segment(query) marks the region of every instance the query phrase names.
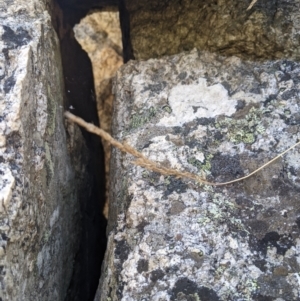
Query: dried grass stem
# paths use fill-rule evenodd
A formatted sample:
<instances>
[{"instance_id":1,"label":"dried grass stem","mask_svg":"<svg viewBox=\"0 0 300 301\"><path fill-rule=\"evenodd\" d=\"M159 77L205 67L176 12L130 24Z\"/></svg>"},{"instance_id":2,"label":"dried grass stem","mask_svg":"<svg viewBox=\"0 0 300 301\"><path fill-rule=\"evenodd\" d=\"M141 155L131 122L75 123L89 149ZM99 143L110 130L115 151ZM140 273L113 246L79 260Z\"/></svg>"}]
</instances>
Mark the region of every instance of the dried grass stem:
<instances>
[{"instance_id":1,"label":"dried grass stem","mask_svg":"<svg viewBox=\"0 0 300 301\"><path fill-rule=\"evenodd\" d=\"M81 126L86 129L86 130L99 136L105 140L113 146L117 148L123 152L130 154L137 159L134 164L155 172L168 176L174 176L180 178L187 178L193 180L202 184L214 186L218 186L230 184L241 181L248 178L252 176L281 157L286 153L300 144L300 141L295 144L277 156L260 167L249 174L245 176L231 181L220 183L209 182L193 173L180 171L175 169L165 167L160 165L154 161L150 160L137 150L126 143L122 143L118 141L105 131L98 127L90 123L85 122L84 120L76 116L69 112L65 112L65 117L71 121Z\"/></svg>"},{"instance_id":2,"label":"dried grass stem","mask_svg":"<svg viewBox=\"0 0 300 301\"><path fill-rule=\"evenodd\" d=\"M252 0L252 1L249 6L248 5L247 11L251 9L255 4L258 0Z\"/></svg>"}]
</instances>

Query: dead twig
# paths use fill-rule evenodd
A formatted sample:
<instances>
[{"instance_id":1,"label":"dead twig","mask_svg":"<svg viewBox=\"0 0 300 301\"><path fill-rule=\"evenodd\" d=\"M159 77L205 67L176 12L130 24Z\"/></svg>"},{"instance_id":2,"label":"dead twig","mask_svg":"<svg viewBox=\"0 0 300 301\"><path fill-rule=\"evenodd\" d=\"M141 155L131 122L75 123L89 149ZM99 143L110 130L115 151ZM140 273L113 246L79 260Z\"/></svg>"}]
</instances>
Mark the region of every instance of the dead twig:
<instances>
[{"instance_id":1,"label":"dead twig","mask_svg":"<svg viewBox=\"0 0 300 301\"><path fill-rule=\"evenodd\" d=\"M85 122L84 120L76 116L69 112L65 112L65 117L71 121L81 126L86 129L86 130L99 136L105 140L113 146L117 148L123 152L128 153L134 156L137 160L132 163L142 167L155 172L161 173L162 175L173 176L180 178L186 178L191 179L205 185L217 186L226 185L241 181L248 178L252 176L269 165L300 144L300 141L295 144L277 156L260 167L249 174L240 178L226 182L220 183L209 182L202 178L194 174L189 172L185 172L170 168L164 167L153 161L148 159L141 153L126 143L122 143L118 141L105 131L98 127L90 123Z\"/></svg>"}]
</instances>

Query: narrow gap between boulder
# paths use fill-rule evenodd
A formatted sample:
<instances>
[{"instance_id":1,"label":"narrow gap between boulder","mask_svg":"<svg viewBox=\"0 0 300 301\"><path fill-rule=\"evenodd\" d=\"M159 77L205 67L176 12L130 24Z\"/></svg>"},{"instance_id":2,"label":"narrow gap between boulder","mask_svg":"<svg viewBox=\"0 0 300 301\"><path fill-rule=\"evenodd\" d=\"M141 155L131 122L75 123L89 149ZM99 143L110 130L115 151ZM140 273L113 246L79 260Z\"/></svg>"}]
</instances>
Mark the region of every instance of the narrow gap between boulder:
<instances>
[{"instance_id":1,"label":"narrow gap between boulder","mask_svg":"<svg viewBox=\"0 0 300 301\"><path fill-rule=\"evenodd\" d=\"M97 106L97 110L101 126L106 132L111 133L111 124L113 100L112 87L112 80L120 66L123 65L121 32L119 18L119 12L116 10L109 11L93 10L85 18L81 19L80 23L76 24L74 28L75 38L86 52L91 60L94 78L94 82ZM108 218L109 188L109 167L111 146L104 139L102 142L104 150L105 158L106 188L106 201L103 212L105 217Z\"/></svg>"},{"instance_id":2,"label":"narrow gap between boulder","mask_svg":"<svg viewBox=\"0 0 300 301\"><path fill-rule=\"evenodd\" d=\"M54 0L53 7L52 20L60 41L61 54L65 88L65 108L75 114L90 122L99 125L99 118L102 127L110 132L111 109L112 103L111 80L119 66L123 64L120 28L118 18L118 10L117 1L71 0ZM88 301L93 300L99 282L101 266L106 248L107 203L108 199L107 189L109 184L105 179L108 173L109 146L102 144L99 138L83 130L82 131L89 154L88 170L91 182L86 191L80 191L81 237L79 248L74 263L73 277L65 301Z\"/></svg>"}]
</instances>

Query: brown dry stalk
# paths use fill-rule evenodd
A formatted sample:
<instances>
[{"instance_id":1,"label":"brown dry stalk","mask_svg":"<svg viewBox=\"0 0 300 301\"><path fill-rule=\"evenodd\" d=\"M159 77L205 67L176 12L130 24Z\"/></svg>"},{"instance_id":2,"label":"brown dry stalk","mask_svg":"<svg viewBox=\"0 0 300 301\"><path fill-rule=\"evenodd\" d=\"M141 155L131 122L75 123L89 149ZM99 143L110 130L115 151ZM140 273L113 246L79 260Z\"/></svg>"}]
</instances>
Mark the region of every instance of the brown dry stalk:
<instances>
[{"instance_id":1,"label":"brown dry stalk","mask_svg":"<svg viewBox=\"0 0 300 301\"><path fill-rule=\"evenodd\" d=\"M99 136L105 140L113 146L119 149L123 152L128 153L132 155L138 159L133 163L135 164L155 172L161 173L162 175L173 176L180 178L186 178L191 179L198 182L202 184L208 185L217 186L225 185L241 181L248 178L252 176L281 157L286 153L300 144L300 141L298 142L263 165L249 174L240 178L231 181L220 183L209 182L193 173L187 172L183 172L175 169L169 168L162 166L155 162L147 158L141 153L134 148L129 145L125 143L121 143L113 138L110 134L98 127L90 123L85 122L84 120L76 116L69 112L65 112L65 117L71 121L81 126L86 129L86 130Z\"/></svg>"},{"instance_id":2,"label":"brown dry stalk","mask_svg":"<svg viewBox=\"0 0 300 301\"><path fill-rule=\"evenodd\" d=\"M247 11L251 9L255 4L258 0L252 0L252 1L249 6L248 5Z\"/></svg>"}]
</instances>

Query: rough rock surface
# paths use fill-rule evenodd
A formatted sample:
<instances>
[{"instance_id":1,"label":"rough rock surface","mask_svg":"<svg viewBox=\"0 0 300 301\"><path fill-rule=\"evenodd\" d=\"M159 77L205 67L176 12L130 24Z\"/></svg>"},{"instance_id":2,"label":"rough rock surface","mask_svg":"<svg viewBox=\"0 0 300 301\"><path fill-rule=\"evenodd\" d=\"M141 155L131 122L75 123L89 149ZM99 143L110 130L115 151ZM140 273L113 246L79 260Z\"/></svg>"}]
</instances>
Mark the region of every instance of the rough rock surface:
<instances>
[{"instance_id":1,"label":"rough rock surface","mask_svg":"<svg viewBox=\"0 0 300 301\"><path fill-rule=\"evenodd\" d=\"M91 60L93 67L93 71L96 94L98 112L101 123L101 128L110 133L111 131L112 105L113 101L112 86L112 79L115 75L119 67L123 64L122 51L122 45L121 32L118 12L110 11L104 11L102 12L94 12L88 15L77 25L74 28L75 37L83 48L88 54ZM109 144L105 141L102 141L105 154L106 186L106 191L109 192L109 167L111 148ZM104 209L104 214L107 218L108 210L109 196L107 192L106 201L106 205Z\"/></svg>"},{"instance_id":2,"label":"rough rock surface","mask_svg":"<svg viewBox=\"0 0 300 301\"><path fill-rule=\"evenodd\" d=\"M194 48L222 53L224 55L237 55L244 58L273 58L277 59L291 57L299 59L300 55L299 49L300 39L299 41L300 19L299 14L300 0L270 1L258 0L251 10L246 10L252 0L243 1L229 0L210 1L188 0L124 0L125 4L123 9L121 10L125 20L130 19L123 24L123 33L126 33L125 49L137 59L145 59L175 54L184 51L192 50ZM128 11L129 17L125 17Z\"/></svg>"},{"instance_id":3,"label":"rough rock surface","mask_svg":"<svg viewBox=\"0 0 300 301\"><path fill-rule=\"evenodd\" d=\"M64 90L58 39L52 26L49 11L49 1L33 0L19 0L13 1L5 0L0 2L0 159L0 301L21 300L64 300L71 279L75 253L78 249L80 233L79 225L80 217L78 199L85 182L88 178L85 173L87 154L81 134L77 127L69 126L69 136L68 145L63 120L64 105L63 100ZM72 157L77 159L72 161Z\"/></svg>"},{"instance_id":4,"label":"rough rock surface","mask_svg":"<svg viewBox=\"0 0 300 301\"><path fill-rule=\"evenodd\" d=\"M108 247L96 300L196 300L299 300L300 294L299 276L300 268L300 221L299 198L300 153L299 148L291 151L280 159L251 178L234 184L217 187L201 185L192 181L163 176L133 165L131 156L114 150L112 161L112 189L108 235ZM150 158L166 166L199 174L212 181L223 182L245 175L295 143L300 137L299 95L300 91L300 64L289 60L268 61L261 63L242 60L236 57L227 58L204 52L193 51L157 60L153 59L146 62L130 62L118 72L114 89L116 98L113 125L114 136L137 148Z\"/></svg>"}]
</instances>

